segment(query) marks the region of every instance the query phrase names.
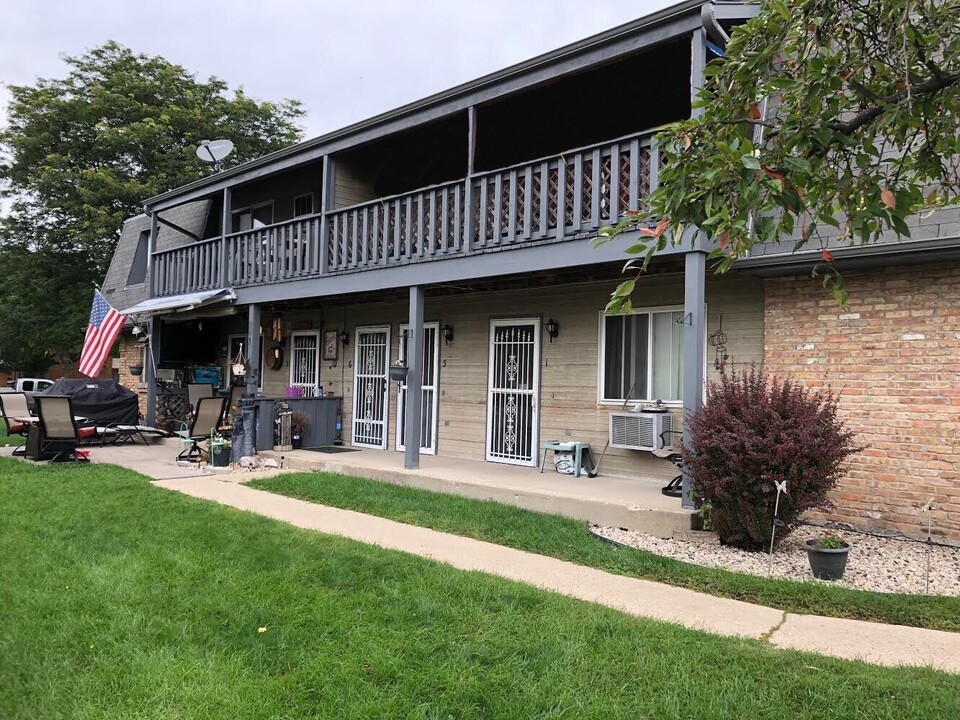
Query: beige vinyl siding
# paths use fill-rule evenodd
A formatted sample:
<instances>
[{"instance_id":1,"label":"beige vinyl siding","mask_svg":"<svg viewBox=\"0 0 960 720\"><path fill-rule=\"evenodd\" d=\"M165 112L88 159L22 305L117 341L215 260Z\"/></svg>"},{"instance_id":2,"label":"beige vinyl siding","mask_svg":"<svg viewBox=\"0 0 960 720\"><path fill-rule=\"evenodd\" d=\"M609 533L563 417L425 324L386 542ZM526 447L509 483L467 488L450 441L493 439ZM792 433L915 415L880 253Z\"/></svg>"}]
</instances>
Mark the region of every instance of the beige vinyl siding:
<instances>
[{"instance_id":1,"label":"beige vinyl siding","mask_svg":"<svg viewBox=\"0 0 960 720\"><path fill-rule=\"evenodd\" d=\"M599 317L614 284L604 282L520 291L493 292L426 298L425 320L453 326L456 338L449 345L440 340L439 365L438 455L482 460L485 456L489 325L492 318L540 316L543 324L552 316L560 325L559 336L551 343L544 331L541 343L540 440L571 438L591 443L598 456L607 440L608 413L618 407L597 402ZM722 314L730 365L737 366L763 360L762 281L729 277L707 282L709 332L715 332ZM352 341L336 363L321 361L320 380L325 389L344 396L343 441L350 445L352 416L355 327L390 324L391 332L390 362L397 359L399 325L407 320L407 303L375 303L346 307L346 324ZM673 477L675 467L644 452L611 448L604 459L603 472L608 475ZM663 275L642 279L634 296L635 306L683 305L683 275ZM307 313L283 315L295 329L341 330L345 308L333 306ZM264 370L264 395L282 396L289 379L289 352L281 371ZM395 449L397 396L396 383L390 383L388 448ZM708 348L707 363L710 377L715 376L712 348ZM675 417L679 420L680 409L674 408Z\"/></svg>"},{"instance_id":2,"label":"beige vinyl siding","mask_svg":"<svg viewBox=\"0 0 960 720\"><path fill-rule=\"evenodd\" d=\"M339 209L376 199L379 197L373 186L372 178L367 177L358 172L348 161L342 158L336 158L334 162L335 188L333 202L334 209Z\"/></svg>"},{"instance_id":3,"label":"beige vinyl siding","mask_svg":"<svg viewBox=\"0 0 960 720\"><path fill-rule=\"evenodd\" d=\"M294 215L294 197L310 193L314 193L314 210L319 213L322 184L322 164L313 164L308 166L272 177L267 181L252 184L234 189L232 195L231 203L234 210L255 206L273 200L273 223L279 223L292 219Z\"/></svg>"}]
</instances>

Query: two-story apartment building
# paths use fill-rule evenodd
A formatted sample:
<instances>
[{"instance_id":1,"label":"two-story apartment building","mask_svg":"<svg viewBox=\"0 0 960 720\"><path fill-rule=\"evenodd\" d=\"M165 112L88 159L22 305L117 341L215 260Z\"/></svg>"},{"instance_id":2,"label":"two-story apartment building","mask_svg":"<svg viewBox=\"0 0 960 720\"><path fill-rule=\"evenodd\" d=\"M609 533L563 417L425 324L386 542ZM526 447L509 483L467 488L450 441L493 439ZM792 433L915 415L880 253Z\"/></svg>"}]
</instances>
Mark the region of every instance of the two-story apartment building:
<instances>
[{"instance_id":1,"label":"two-story apartment building","mask_svg":"<svg viewBox=\"0 0 960 720\"><path fill-rule=\"evenodd\" d=\"M348 446L405 452L408 467L424 452L533 467L545 439L578 439L602 448L609 438L610 413L660 401L677 419L696 408L721 359L730 367L753 363L814 384L827 380L842 394L844 415L870 449L856 461L838 493L835 520L904 531L917 530L914 505L936 495L940 531L960 538L957 429L960 328L960 269L954 248L960 220L952 211L918 221L914 241L838 250L851 292L850 308L840 309L809 277L812 257L769 248L719 278L705 268L707 249L697 237L657 255L634 293L633 314L607 317L602 309L618 280L632 233L597 249L590 243L597 230L638 205L657 183L660 154L652 136L656 127L688 116L708 55L707 38L757 12L748 3L690 1L377 117L268 155L145 201L145 214L128 220L104 286L108 300L128 313L151 343L124 334L120 376L143 391L148 421L157 420L157 378L188 378L194 367L222 367L223 384L242 380L250 393L281 398L295 387L342 398L342 441ZM626 477L672 476L673 467L643 451L612 447L604 461L604 473ZM229 376L241 342L248 368L243 379ZM405 383L390 381L389 367L402 361L409 369ZM141 360L148 346L143 382L126 372ZM645 86L649 102L622 87Z\"/></svg>"}]
</instances>

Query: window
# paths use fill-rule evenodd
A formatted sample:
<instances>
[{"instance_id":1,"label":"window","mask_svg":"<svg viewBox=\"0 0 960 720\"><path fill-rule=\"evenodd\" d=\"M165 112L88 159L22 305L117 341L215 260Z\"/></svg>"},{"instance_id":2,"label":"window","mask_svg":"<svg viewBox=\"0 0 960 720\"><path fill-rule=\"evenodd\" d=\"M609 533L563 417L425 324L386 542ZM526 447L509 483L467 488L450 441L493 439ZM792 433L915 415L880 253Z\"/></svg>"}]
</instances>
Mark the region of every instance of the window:
<instances>
[{"instance_id":1,"label":"window","mask_svg":"<svg viewBox=\"0 0 960 720\"><path fill-rule=\"evenodd\" d=\"M241 232L266 226L272 224L273 220L273 200L254 206L233 211L232 218L232 232Z\"/></svg>"},{"instance_id":2,"label":"window","mask_svg":"<svg viewBox=\"0 0 960 720\"><path fill-rule=\"evenodd\" d=\"M658 308L647 310L639 310L627 315L601 316L600 345L600 402L621 402L629 399L647 401L681 401L681 383L683 363L682 351L683 311L678 308Z\"/></svg>"},{"instance_id":3,"label":"window","mask_svg":"<svg viewBox=\"0 0 960 720\"><path fill-rule=\"evenodd\" d=\"M295 332L291 334L290 386L316 387L319 380L319 362L320 358L319 351L319 333L315 331L308 331L304 332Z\"/></svg>"},{"instance_id":4,"label":"window","mask_svg":"<svg viewBox=\"0 0 960 720\"><path fill-rule=\"evenodd\" d=\"M294 217L298 217L313 214L314 210L314 193L309 193L294 198Z\"/></svg>"},{"instance_id":5,"label":"window","mask_svg":"<svg viewBox=\"0 0 960 720\"><path fill-rule=\"evenodd\" d=\"M140 233L133 261L127 279L126 285L127 287L144 283L146 278L147 264L147 257L149 234L149 230L145 230Z\"/></svg>"}]
</instances>

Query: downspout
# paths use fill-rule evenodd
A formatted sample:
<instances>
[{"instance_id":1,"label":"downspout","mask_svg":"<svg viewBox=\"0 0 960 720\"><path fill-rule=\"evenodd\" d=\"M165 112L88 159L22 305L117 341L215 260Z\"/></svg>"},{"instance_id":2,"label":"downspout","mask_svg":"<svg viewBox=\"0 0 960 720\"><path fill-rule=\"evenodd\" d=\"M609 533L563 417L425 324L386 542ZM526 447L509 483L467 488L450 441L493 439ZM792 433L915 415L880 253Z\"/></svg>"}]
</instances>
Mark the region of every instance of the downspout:
<instances>
[{"instance_id":1,"label":"downspout","mask_svg":"<svg viewBox=\"0 0 960 720\"><path fill-rule=\"evenodd\" d=\"M713 2L708 2L701 7L701 20L702 26L710 39L714 42L722 49L724 49L729 40L729 36L724 30L716 18L715 13L715 6Z\"/></svg>"}]
</instances>

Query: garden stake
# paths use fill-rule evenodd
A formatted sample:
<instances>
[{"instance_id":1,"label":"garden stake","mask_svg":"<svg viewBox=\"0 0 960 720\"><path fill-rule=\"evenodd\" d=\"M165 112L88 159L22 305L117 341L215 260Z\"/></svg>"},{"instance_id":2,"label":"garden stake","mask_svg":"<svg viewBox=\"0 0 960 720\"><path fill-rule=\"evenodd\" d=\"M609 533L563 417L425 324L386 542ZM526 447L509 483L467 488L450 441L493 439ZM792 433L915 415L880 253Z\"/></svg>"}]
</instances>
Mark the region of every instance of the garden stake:
<instances>
[{"instance_id":1,"label":"garden stake","mask_svg":"<svg viewBox=\"0 0 960 720\"><path fill-rule=\"evenodd\" d=\"M781 482L775 482L777 491L775 502L775 506L768 563L768 578L772 572L772 564L774 543L776 531L778 526L782 527L784 523L778 519L779 501L781 492L786 493L787 481L785 480Z\"/></svg>"},{"instance_id":2,"label":"garden stake","mask_svg":"<svg viewBox=\"0 0 960 720\"><path fill-rule=\"evenodd\" d=\"M931 512L933 508L934 497L932 495L925 504L921 508L921 512L926 515L927 519L926 559L926 573L925 594L929 595L930 572L932 541L932 516Z\"/></svg>"}]
</instances>

